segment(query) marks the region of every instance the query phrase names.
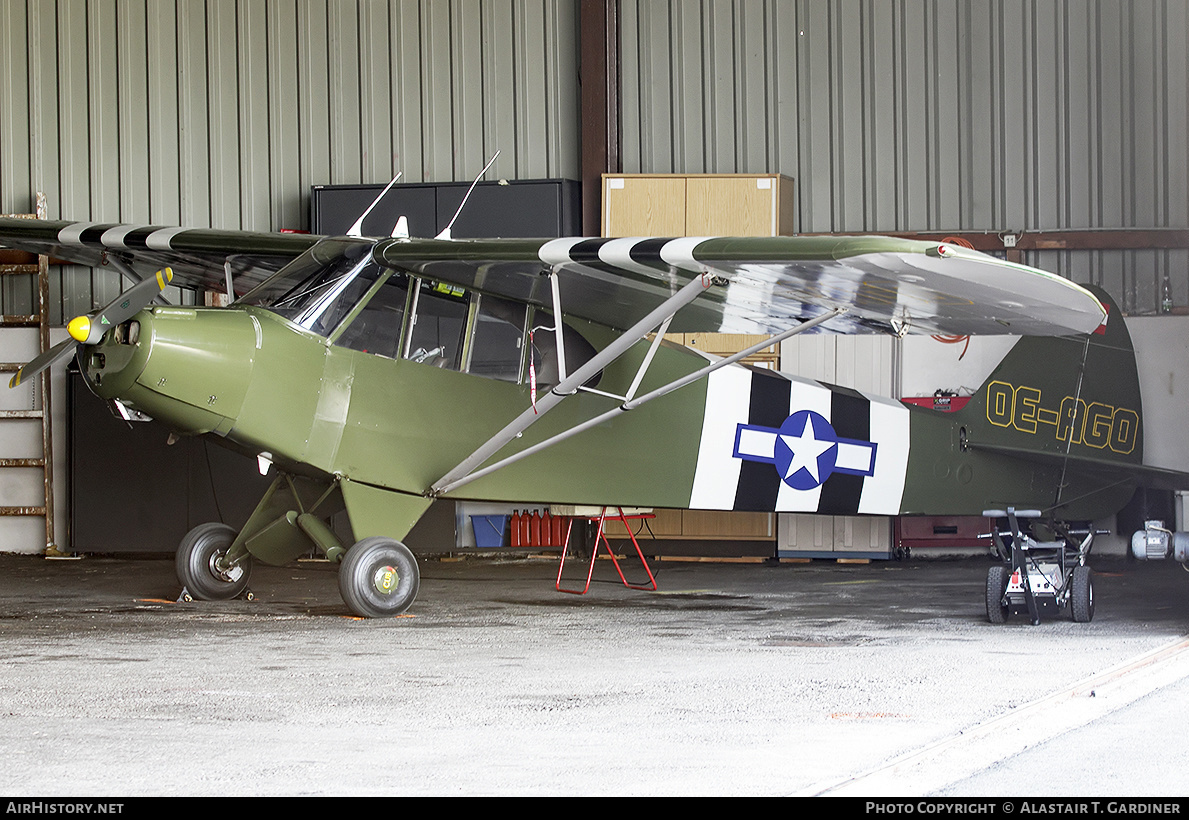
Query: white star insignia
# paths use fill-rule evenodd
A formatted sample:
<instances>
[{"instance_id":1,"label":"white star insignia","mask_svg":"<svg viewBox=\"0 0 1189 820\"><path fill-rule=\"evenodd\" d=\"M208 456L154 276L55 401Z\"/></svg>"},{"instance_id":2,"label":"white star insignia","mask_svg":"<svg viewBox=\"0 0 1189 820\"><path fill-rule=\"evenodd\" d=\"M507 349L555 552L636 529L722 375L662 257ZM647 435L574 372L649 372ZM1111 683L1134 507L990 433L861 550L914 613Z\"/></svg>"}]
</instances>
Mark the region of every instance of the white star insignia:
<instances>
[{"instance_id":1,"label":"white star insignia","mask_svg":"<svg viewBox=\"0 0 1189 820\"><path fill-rule=\"evenodd\" d=\"M815 482L820 482L820 477L818 465L818 458L836 445L834 441L824 441L817 439L812 424L812 416L807 415L805 419L805 425L799 436L785 435L778 436L789 449L793 456L784 477L786 481L803 468L809 472Z\"/></svg>"}]
</instances>

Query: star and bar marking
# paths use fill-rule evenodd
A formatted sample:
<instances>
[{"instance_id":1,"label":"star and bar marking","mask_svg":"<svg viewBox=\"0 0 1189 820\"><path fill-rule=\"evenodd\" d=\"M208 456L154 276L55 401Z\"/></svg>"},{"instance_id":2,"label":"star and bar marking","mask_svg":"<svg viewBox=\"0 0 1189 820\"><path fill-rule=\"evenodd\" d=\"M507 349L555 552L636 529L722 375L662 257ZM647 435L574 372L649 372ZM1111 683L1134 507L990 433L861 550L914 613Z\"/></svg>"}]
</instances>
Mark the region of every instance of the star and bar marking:
<instances>
[{"instance_id":1,"label":"star and bar marking","mask_svg":"<svg viewBox=\"0 0 1189 820\"><path fill-rule=\"evenodd\" d=\"M778 429L741 423L737 424L733 456L741 459L773 464L786 485L798 490L811 490L821 485L834 473L874 476L876 443L839 437L828 420L819 413L809 410L799 410L788 416Z\"/></svg>"}]
</instances>

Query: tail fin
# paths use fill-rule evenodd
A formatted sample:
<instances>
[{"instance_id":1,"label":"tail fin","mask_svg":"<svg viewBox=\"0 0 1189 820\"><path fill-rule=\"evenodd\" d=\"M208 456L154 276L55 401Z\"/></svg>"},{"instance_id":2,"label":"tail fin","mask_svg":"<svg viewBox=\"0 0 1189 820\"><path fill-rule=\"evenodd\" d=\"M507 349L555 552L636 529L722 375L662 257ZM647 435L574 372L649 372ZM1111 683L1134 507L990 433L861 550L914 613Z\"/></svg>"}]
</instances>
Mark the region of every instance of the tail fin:
<instances>
[{"instance_id":1,"label":"tail fin","mask_svg":"<svg viewBox=\"0 0 1189 820\"><path fill-rule=\"evenodd\" d=\"M1062 337L1021 337L964 409L971 446L1082 461L1087 464L1140 465L1143 458L1142 413L1137 366L1131 339L1117 305L1103 289L1087 286L1107 310L1107 320L1092 334Z\"/></svg>"}]
</instances>

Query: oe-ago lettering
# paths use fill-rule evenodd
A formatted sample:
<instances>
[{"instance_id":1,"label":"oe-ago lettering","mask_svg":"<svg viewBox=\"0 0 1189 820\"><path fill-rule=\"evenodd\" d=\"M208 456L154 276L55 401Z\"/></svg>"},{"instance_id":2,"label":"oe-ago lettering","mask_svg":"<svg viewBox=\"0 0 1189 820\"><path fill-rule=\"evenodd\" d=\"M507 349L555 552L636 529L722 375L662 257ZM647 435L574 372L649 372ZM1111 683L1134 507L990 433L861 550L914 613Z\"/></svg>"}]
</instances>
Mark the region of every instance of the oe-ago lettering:
<instances>
[{"instance_id":1,"label":"oe-ago lettering","mask_svg":"<svg viewBox=\"0 0 1189 820\"><path fill-rule=\"evenodd\" d=\"M1044 408L1041 403L1042 391L1036 388L1025 386L1015 386L1003 381L990 381L987 386L987 418L991 424L1035 435L1041 427L1053 427L1056 439L1099 449L1108 448L1117 454L1130 454L1134 449L1139 431L1139 416L1136 411L1099 402L1088 402L1070 395L1063 398L1058 409Z\"/></svg>"}]
</instances>

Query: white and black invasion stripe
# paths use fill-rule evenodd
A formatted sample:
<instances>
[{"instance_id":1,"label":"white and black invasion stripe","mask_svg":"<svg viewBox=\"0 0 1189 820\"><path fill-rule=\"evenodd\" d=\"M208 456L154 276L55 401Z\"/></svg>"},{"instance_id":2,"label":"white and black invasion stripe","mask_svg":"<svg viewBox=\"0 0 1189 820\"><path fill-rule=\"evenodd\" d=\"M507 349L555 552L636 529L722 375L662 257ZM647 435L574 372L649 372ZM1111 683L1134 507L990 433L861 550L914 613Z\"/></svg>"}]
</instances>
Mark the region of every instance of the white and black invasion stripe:
<instances>
[{"instance_id":1,"label":"white and black invasion stripe","mask_svg":"<svg viewBox=\"0 0 1189 820\"><path fill-rule=\"evenodd\" d=\"M694 248L708 237L654 238L631 237L627 238L562 238L547 242L538 250L541 260L551 266L576 264L589 268L617 274L628 271L651 275L667 270L670 266L693 272L700 272L705 268L693 258Z\"/></svg>"},{"instance_id":2,"label":"white and black invasion stripe","mask_svg":"<svg viewBox=\"0 0 1189 820\"><path fill-rule=\"evenodd\" d=\"M708 376L706 410L689 507L699 509L804 512L841 515L866 514L894 515L900 512L909 448L908 410L895 401L784 374L738 367L725 367ZM778 432L788 418L805 410L828 423L837 439L837 466L819 483L801 490L785 480L771 457Z\"/></svg>"},{"instance_id":3,"label":"white and black invasion stripe","mask_svg":"<svg viewBox=\"0 0 1189 820\"><path fill-rule=\"evenodd\" d=\"M100 250L152 250L167 251L172 249L170 241L174 236L187 230L179 227L145 226L124 225L111 223L89 223L79 222L70 224L58 232L58 241L64 246L88 247Z\"/></svg>"}]
</instances>

